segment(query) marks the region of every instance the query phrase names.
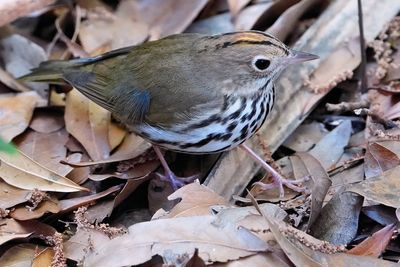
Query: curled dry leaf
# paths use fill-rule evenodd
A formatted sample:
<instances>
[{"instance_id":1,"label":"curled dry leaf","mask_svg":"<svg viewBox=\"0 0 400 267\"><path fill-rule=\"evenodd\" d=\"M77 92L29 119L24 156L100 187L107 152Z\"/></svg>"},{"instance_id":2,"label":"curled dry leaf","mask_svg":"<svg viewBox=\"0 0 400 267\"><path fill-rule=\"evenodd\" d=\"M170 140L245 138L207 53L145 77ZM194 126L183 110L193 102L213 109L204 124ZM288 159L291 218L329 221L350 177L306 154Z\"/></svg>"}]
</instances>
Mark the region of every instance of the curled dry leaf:
<instances>
[{"instance_id":1,"label":"curled dry leaf","mask_svg":"<svg viewBox=\"0 0 400 267\"><path fill-rule=\"evenodd\" d=\"M400 208L400 179L398 179L400 175L400 165L383 173L379 176L362 181L347 188L348 191L351 191L361 195L370 200L389 206L396 208Z\"/></svg>"},{"instance_id":2,"label":"curled dry leaf","mask_svg":"<svg viewBox=\"0 0 400 267\"><path fill-rule=\"evenodd\" d=\"M152 256L158 254L162 256L170 250L178 254L188 253L192 255L196 247L199 251L199 256L206 262L224 261L236 259L264 251L269 249L268 245L245 228L241 227L238 228L235 221L224 221L215 225L218 216L207 215L209 216L199 216L172 218L156 220L135 224L129 227L129 233L106 242L95 248L85 259L84 266L118 266L139 264L150 260ZM110 250L114 253L109 254Z\"/></svg>"},{"instance_id":3,"label":"curled dry leaf","mask_svg":"<svg viewBox=\"0 0 400 267\"><path fill-rule=\"evenodd\" d=\"M228 0L228 3L230 11L233 17L236 17L243 8L251 2L251 0Z\"/></svg>"},{"instance_id":4,"label":"curled dry leaf","mask_svg":"<svg viewBox=\"0 0 400 267\"><path fill-rule=\"evenodd\" d=\"M26 267L31 266L32 262L32 261L37 253L39 253L45 249L45 247L39 246L35 244L21 244L14 246L9 249L1 256L0 261L0 266Z\"/></svg>"},{"instance_id":5,"label":"curled dry leaf","mask_svg":"<svg viewBox=\"0 0 400 267\"><path fill-rule=\"evenodd\" d=\"M22 189L32 190L37 189L41 191L69 192L82 191L87 191L87 189L78 185L65 177L59 175L34 161L30 158L21 152L11 155L1 152L0 153L0 158L1 162L0 169L0 177L9 184Z\"/></svg>"},{"instance_id":6,"label":"curled dry leaf","mask_svg":"<svg viewBox=\"0 0 400 267\"><path fill-rule=\"evenodd\" d=\"M367 145L367 149L365 153L364 164L365 175L367 179L373 177L380 175L385 171L393 168L400 165L400 160L398 156L393 152L387 148L383 146L378 143L371 143Z\"/></svg>"},{"instance_id":7,"label":"curled dry leaf","mask_svg":"<svg viewBox=\"0 0 400 267\"><path fill-rule=\"evenodd\" d=\"M55 110L47 109L37 109L34 113L32 119L30 123L30 128L37 132L42 133L50 133L58 131L61 129L65 126L64 118L62 113Z\"/></svg>"},{"instance_id":8,"label":"curled dry leaf","mask_svg":"<svg viewBox=\"0 0 400 267\"><path fill-rule=\"evenodd\" d=\"M327 133L327 131L322 123L313 122L311 123L303 124L298 127L285 141L283 145L297 152L306 152L322 139Z\"/></svg>"},{"instance_id":9,"label":"curled dry leaf","mask_svg":"<svg viewBox=\"0 0 400 267\"><path fill-rule=\"evenodd\" d=\"M35 92L25 92L14 95L2 95L0 98L0 136L7 142L11 141L15 137L23 132L28 126L37 103L40 99L39 95Z\"/></svg>"},{"instance_id":10,"label":"curled dry leaf","mask_svg":"<svg viewBox=\"0 0 400 267\"><path fill-rule=\"evenodd\" d=\"M311 266L315 267L322 266L333 266L337 267L354 266L368 266L391 267L397 266L397 264L392 262L377 259L372 257L351 255L340 252L344 250L342 246L336 246L332 245L327 242L319 240L291 226L276 219L273 212L267 214L263 211L263 215L266 219L272 232L280 246L295 266Z\"/></svg>"},{"instance_id":11,"label":"curled dry leaf","mask_svg":"<svg viewBox=\"0 0 400 267\"><path fill-rule=\"evenodd\" d=\"M47 213L51 213L55 214L59 212L60 208L58 204L58 200L54 196L50 196L50 197L44 199L33 209L29 208L29 206L25 205L21 205L15 208L10 212L10 216L15 219L18 220L23 221L35 219L42 217L43 215Z\"/></svg>"},{"instance_id":12,"label":"curled dry leaf","mask_svg":"<svg viewBox=\"0 0 400 267\"><path fill-rule=\"evenodd\" d=\"M19 77L29 73L32 68L38 67L39 63L48 59L43 48L28 39L23 36L17 34L13 34L0 40L0 54L5 66L6 71L11 74L15 77ZM29 83L30 88L34 89L40 96L46 98L48 91L48 85L45 83ZM19 80L14 82L19 83Z\"/></svg>"},{"instance_id":13,"label":"curled dry leaf","mask_svg":"<svg viewBox=\"0 0 400 267\"><path fill-rule=\"evenodd\" d=\"M6 209L27 201L27 196L29 195L30 191L21 189L10 185L4 182L4 181L0 179L0 209Z\"/></svg>"},{"instance_id":14,"label":"curled dry leaf","mask_svg":"<svg viewBox=\"0 0 400 267\"><path fill-rule=\"evenodd\" d=\"M235 20L235 29L240 31L241 30L249 30L253 28L253 26L256 22L269 8L273 6L274 2L272 1L270 2L263 3L259 3L252 5L251 5L243 9L237 16Z\"/></svg>"},{"instance_id":15,"label":"curled dry leaf","mask_svg":"<svg viewBox=\"0 0 400 267\"><path fill-rule=\"evenodd\" d=\"M154 214L153 219L158 218L169 218L182 217L193 216L208 215L212 214L211 208L214 206L219 205L227 207L232 206L224 198L216 194L215 192L203 185L201 185L197 182L194 182L179 189L169 196L168 195L168 200L173 200L182 199L178 204L177 203L171 211L167 212L163 210L159 210Z\"/></svg>"},{"instance_id":16,"label":"curled dry leaf","mask_svg":"<svg viewBox=\"0 0 400 267\"><path fill-rule=\"evenodd\" d=\"M138 18L138 22L145 23L149 28L150 40L155 40L169 35L183 32L196 17L209 1L210 0L194 0L190 1L184 0L148 0L146 1L123 1L119 8L125 13L132 17ZM157 9L153 7L157 5Z\"/></svg>"},{"instance_id":17,"label":"curled dry leaf","mask_svg":"<svg viewBox=\"0 0 400 267\"><path fill-rule=\"evenodd\" d=\"M397 226L393 225L388 225L376 232L370 237L365 240L347 252L348 254L357 255L362 255L366 256L379 257L384 251L391 239Z\"/></svg>"},{"instance_id":18,"label":"curled dry leaf","mask_svg":"<svg viewBox=\"0 0 400 267\"><path fill-rule=\"evenodd\" d=\"M108 128L110 121L110 113L85 97L76 90L72 90L67 95L65 114L66 130L72 135L81 143L93 160L101 160L107 158L110 152L110 146L108 140Z\"/></svg>"},{"instance_id":19,"label":"curled dry leaf","mask_svg":"<svg viewBox=\"0 0 400 267\"><path fill-rule=\"evenodd\" d=\"M62 176L66 175L73 169L70 166L60 163L60 161L64 160L66 156L67 152L65 145L68 140L69 133L64 129L56 132L48 133L40 133L30 130L26 131L21 135L15 139L15 143L20 150L28 157L52 171Z\"/></svg>"},{"instance_id":20,"label":"curled dry leaf","mask_svg":"<svg viewBox=\"0 0 400 267\"><path fill-rule=\"evenodd\" d=\"M55 255L55 253L54 249L47 247L42 251L38 253L36 253L34 258L33 258L31 267L35 267L50 266L52 265L53 259Z\"/></svg>"}]
</instances>

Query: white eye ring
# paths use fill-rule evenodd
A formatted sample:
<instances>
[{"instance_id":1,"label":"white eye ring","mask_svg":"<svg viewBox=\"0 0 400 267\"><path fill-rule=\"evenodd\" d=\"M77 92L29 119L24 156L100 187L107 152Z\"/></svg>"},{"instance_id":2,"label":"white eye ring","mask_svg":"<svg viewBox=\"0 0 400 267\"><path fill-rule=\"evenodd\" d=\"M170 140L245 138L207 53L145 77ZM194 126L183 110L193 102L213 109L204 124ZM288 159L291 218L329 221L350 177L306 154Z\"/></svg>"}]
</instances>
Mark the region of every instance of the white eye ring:
<instances>
[{"instance_id":1,"label":"white eye ring","mask_svg":"<svg viewBox=\"0 0 400 267\"><path fill-rule=\"evenodd\" d=\"M259 72L263 72L266 70L267 70L271 63L271 61L265 57L261 55L257 55L259 56L254 57L252 61L252 66L255 70Z\"/></svg>"}]
</instances>

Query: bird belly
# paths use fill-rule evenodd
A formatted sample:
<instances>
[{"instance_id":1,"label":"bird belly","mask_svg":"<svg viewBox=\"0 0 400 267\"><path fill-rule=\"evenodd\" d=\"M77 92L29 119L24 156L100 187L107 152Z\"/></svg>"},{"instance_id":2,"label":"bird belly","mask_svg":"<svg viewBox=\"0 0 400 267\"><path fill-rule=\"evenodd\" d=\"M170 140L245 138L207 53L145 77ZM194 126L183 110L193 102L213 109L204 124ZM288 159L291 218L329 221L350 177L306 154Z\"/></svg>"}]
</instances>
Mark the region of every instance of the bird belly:
<instances>
[{"instance_id":1,"label":"bird belly","mask_svg":"<svg viewBox=\"0 0 400 267\"><path fill-rule=\"evenodd\" d=\"M268 91L257 97L248 98L240 97L230 101L229 107L224 110L214 110L204 115L192 119L184 124L172 126L167 128L149 124L141 124L134 128L135 132L150 142L166 149L184 153L198 154L213 153L229 150L239 145L251 137L261 126L272 107L268 100L270 99Z\"/></svg>"}]
</instances>

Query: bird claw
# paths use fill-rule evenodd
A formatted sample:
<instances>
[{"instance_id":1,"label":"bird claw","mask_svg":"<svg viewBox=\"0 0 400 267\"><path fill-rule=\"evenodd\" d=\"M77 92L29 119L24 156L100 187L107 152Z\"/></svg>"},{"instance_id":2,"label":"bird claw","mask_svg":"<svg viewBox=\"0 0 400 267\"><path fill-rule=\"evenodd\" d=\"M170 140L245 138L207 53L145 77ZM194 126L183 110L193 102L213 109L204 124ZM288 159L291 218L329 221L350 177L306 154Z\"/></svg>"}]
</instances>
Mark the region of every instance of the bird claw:
<instances>
[{"instance_id":1,"label":"bird claw","mask_svg":"<svg viewBox=\"0 0 400 267\"><path fill-rule=\"evenodd\" d=\"M284 197L284 190L283 186L285 186L297 192L305 192L306 188L300 185L301 186L298 185L310 179L310 176L306 176L300 179L294 180L287 179L282 176L278 174L272 174L273 179L272 183L267 184L260 182L255 182L254 184L260 186L262 190L266 191L267 190L278 188L279 190L279 197L282 198Z\"/></svg>"},{"instance_id":2,"label":"bird claw","mask_svg":"<svg viewBox=\"0 0 400 267\"><path fill-rule=\"evenodd\" d=\"M199 175L194 175L186 177L179 177L175 175L172 171L167 171L166 174L162 174L157 172L156 174L160 180L170 183L174 191L194 181L199 178Z\"/></svg>"}]
</instances>

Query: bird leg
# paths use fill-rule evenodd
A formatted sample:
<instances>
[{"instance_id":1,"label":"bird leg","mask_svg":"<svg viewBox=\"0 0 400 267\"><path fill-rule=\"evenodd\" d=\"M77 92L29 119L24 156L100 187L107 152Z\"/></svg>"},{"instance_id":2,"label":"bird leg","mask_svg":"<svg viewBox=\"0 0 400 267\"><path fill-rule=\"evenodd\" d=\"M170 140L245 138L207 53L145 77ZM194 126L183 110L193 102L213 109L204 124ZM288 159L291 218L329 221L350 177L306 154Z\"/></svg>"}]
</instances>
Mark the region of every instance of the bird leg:
<instances>
[{"instance_id":1,"label":"bird leg","mask_svg":"<svg viewBox=\"0 0 400 267\"><path fill-rule=\"evenodd\" d=\"M307 180L308 180L308 176L302 179L292 180L286 179L254 152L251 148L244 144L239 145L247 154L264 168L268 172L272 175L274 181L270 184L266 184L261 182L257 182L254 184L260 185L263 190L267 190L271 189L278 188L280 193L279 197L283 199L284 193L283 185L297 192L305 191L305 188L297 185L299 184Z\"/></svg>"},{"instance_id":2,"label":"bird leg","mask_svg":"<svg viewBox=\"0 0 400 267\"><path fill-rule=\"evenodd\" d=\"M158 146L153 145L153 148L161 164L164 169L164 173L163 175L158 173L157 174L161 180L170 182L171 185L174 191L187 184L190 183L199 178L198 175L195 175L187 177L179 177L174 174L169 167L168 163L167 163L163 154Z\"/></svg>"}]
</instances>

